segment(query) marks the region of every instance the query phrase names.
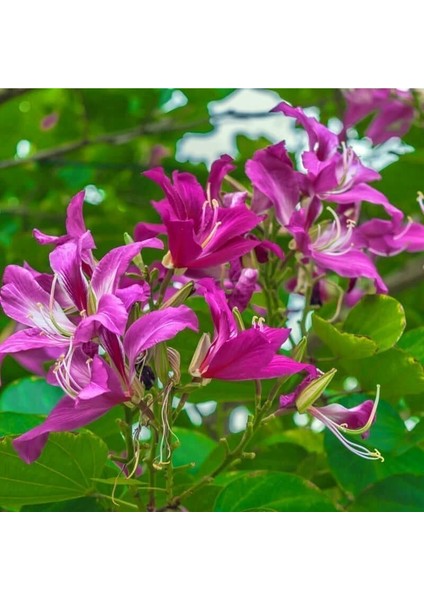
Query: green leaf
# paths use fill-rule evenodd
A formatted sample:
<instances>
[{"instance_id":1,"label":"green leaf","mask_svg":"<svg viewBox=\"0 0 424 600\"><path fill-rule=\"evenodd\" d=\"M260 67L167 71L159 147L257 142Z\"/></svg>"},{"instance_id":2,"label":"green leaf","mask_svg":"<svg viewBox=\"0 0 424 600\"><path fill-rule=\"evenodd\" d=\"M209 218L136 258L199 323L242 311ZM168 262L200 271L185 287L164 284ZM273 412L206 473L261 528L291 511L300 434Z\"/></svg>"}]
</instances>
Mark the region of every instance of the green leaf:
<instances>
[{"instance_id":1,"label":"green leaf","mask_svg":"<svg viewBox=\"0 0 424 600\"><path fill-rule=\"evenodd\" d=\"M322 492L310 482L292 474L267 472L269 473L251 473L237 479L224 488L217 498L214 510L218 512L234 512L259 510L294 511L300 512L309 511L330 511L335 510L334 506Z\"/></svg>"},{"instance_id":2,"label":"green leaf","mask_svg":"<svg viewBox=\"0 0 424 600\"><path fill-rule=\"evenodd\" d=\"M8 412L0 413L0 437L8 435L15 435L23 433L32 428L40 424L44 419L35 415L19 414Z\"/></svg>"},{"instance_id":3,"label":"green leaf","mask_svg":"<svg viewBox=\"0 0 424 600\"><path fill-rule=\"evenodd\" d=\"M368 337L355 335L341 331L330 323L314 313L312 317L313 330L316 334L330 349L335 357L340 358L349 357L350 359L366 357L375 354L378 348L376 343Z\"/></svg>"},{"instance_id":4,"label":"green leaf","mask_svg":"<svg viewBox=\"0 0 424 600\"><path fill-rule=\"evenodd\" d=\"M371 484L396 474L422 474L424 466L424 451L416 447L410 449L399 455L394 452L383 452L384 462L368 460L363 459L344 448L331 432L325 431L325 446L328 456L328 463L332 473L341 487L346 491L356 495ZM354 440L373 449L375 446L370 444L370 440Z\"/></svg>"},{"instance_id":5,"label":"green leaf","mask_svg":"<svg viewBox=\"0 0 424 600\"><path fill-rule=\"evenodd\" d=\"M424 476L402 475L396 475L375 484L363 492L348 509L354 511L397 512L422 512L424 505Z\"/></svg>"},{"instance_id":6,"label":"green leaf","mask_svg":"<svg viewBox=\"0 0 424 600\"><path fill-rule=\"evenodd\" d=\"M396 300L388 296L376 295L367 295L358 302L350 312L341 328L335 326L316 314L312 315L313 329L316 334L330 349L336 358L361 359L389 349L398 341L401 336L406 324L405 315L402 305Z\"/></svg>"},{"instance_id":7,"label":"green leaf","mask_svg":"<svg viewBox=\"0 0 424 600\"><path fill-rule=\"evenodd\" d=\"M6 439L0 442L0 505L7 506L18 506L32 504L39 504L62 501L89 495L94 489L92 478L101 476L107 457L107 448L104 442L89 432L83 432L76 435L69 433L55 433L50 435L49 440L40 458L30 465L23 462L15 452L10 439Z\"/></svg>"},{"instance_id":8,"label":"green leaf","mask_svg":"<svg viewBox=\"0 0 424 600\"><path fill-rule=\"evenodd\" d=\"M399 397L410 394L418 394L424 392L424 371L422 366L411 356L399 348L394 348L371 357L357 360L348 360L339 361L339 365L349 375L356 377L360 382L363 389L367 390L371 390L375 389L376 384L380 384L383 397L387 398L392 397Z\"/></svg>"},{"instance_id":9,"label":"green leaf","mask_svg":"<svg viewBox=\"0 0 424 600\"><path fill-rule=\"evenodd\" d=\"M399 342L398 346L421 363L424 364L424 327L420 327L415 329L407 331L402 337Z\"/></svg>"},{"instance_id":10,"label":"green leaf","mask_svg":"<svg viewBox=\"0 0 424 600\"><path fill-rule=\"evenodd\" d=\"M173 454L173 463L175 467L180 466L195 462L195 466L188 471L191 473L197 473L205 460L209 455L218 445L215 441L203 434L195 430L179 428L175 428L174 432L178 439L180 444L175 450Z\"/></svg>"},{"instance_id":11,"label":"green leaf","mask_svg":"<svg viewBox=\"0 0 424 600\"><path fill-rule=\"evenodd\" d=\"M343 328L345 332L361 336L370 337L376 344L379 352L390 349L400 338L406 325L405 314L403 307L397 300L389 296L383 295L366 295L353 307L347 317Z\"/></svg>"},{"instance_id":12,"label":"green leaf","mask_svg":"<svg viewBox=\"0 0 424 600\"><path fill-rule=\"evenodd\" d=\"M60 388L49 385L44 379L36 377L29 377L12 383L6 387L0 396L0 411L38 415L47 415L57 403L64 395L64 392Z\"/></svg>"}]
</instances>

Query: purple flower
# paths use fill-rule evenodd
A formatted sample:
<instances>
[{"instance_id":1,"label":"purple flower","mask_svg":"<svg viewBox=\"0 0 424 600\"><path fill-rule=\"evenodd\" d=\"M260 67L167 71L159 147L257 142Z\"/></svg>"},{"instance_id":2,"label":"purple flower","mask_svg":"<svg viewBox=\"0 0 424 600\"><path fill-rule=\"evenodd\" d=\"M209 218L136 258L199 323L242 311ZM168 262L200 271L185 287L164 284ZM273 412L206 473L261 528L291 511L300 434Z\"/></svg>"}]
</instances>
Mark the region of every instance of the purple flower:
<instances>
[{"instance_id":1,"label":"purple flower","mask_svg":"<svg viewBox=\"0 0 424 600\"><path fill-rule=\"evenodd\" d=\"M241 312L246 309L257 287L258 277L258 270L251 268L241 268L239 261L232 261L230 269L230 274L231 290L227 297L228 305L230 309L236 308Z\"/></svg>"},{"instance_id":2,"label":"purple flower","mask_svg":"<svg viewBox=\"0 0 424 600\"><path fill-rule=\"evenodd\" d=\"M4 276L5 283L0 291L0 299L3 310L10 318L28 328L14 334L0 344L0 360L6 355L48 348L57 348L58 355L65 354L68 361L72 360L74 348L78 345L90 341L98 332L102 328L119 335L124 333L128 317L126 306L116 293L120 279L135 256L144 247L162 247L162 243L156 238L116 248L104 256L94 268L91 280L84 275L80 240L72 240L58 245L50 255L50 261L54 276L35 277L30 269L13 265L7 266ZM63 306L58 302L57 297L66 302Z\"/></svg>"},{"instance_id":3,"label":"purple flower","mask_svg":"<svg viewBox=\"0 0 424 600\"><path fill-rule=\"evenodd\" d=\"M207 334L203 335L190 366L190 373L194 376L206 379L219 379L236 381L275 378L294 374L304 370L310 373L316 373L316 369L310 365L300 363L277 352L288 337L291 330L268 327L262 323L263 319L255 319L251 329L239 331L236 320L227 303L224 292L216 287L212 280L203 280L201 283L204 295L210 309L214 325L214 336L212 342Z\"/></svg>"},{"instance_id":4,"label":"purple flower","mask_svg":"<svg viewBox=\"0 0 424 600\"><path fill-rule=\"evenodd\" d=\"M402 218L402 212L391 204L383 194L367 184L381 178L377 172L364 166L351 148L344 145L340 148L338 136L331 131L313 117L308 117L301 108L295 108L282 101L273 111L282 112L287 116L295 118L305 129L309 139L309 150L303 153L302 158L303 165L307 172L307 178L298 178L298 182L303 185L302 194L307 198L317 198L339 204L357 204L363 201L383 206L387 213L391 216L398 219Z\"/></svg>"},{"instance_id":5,"label":"purple flower","mask_svg":"<svg viewBox=\"0 0 424 600\"><path fill-rule=\"evenodd\" d=\"M304 176L294 170L293 165L287 153L284 141L264 149L258 150L246 164L246 173L252 182L254 189L254 202L251 206L259 212L267 209L270 205L274 206L277 220L284 226L288 223L300 199L301 191L300 183ZM261 196L257 197L259 192Z\"/></svg>"},{"instance_id":6,"label":"purple flower","mask_svg":"<svg viewBox=\"0 0 424 600\"><path fill-rule=\"evenodd\" d=\"M176 308L168 308L144 315L130 326L123 339L107 330L100 332L99 340L103 348L109 354L110 364L97 354L97 347L92 348L96 352L92 357L80 347L68 350L72 355L72 360L68 360L65 356L59 357L50 373L50 381L56 380L66 394L51 412L43 423L14 440L13 444L20 457L29 463L37 459L45 445L50 432L70 431L84 426L97 419L118 404L131 401L135 407L141 402L144 395L145 388L139 374L147 358L146 352L158 343L168 340L187 327L197 331L198 325L196 315L184 305Z\"/></svg>"},{"instance_id":7,"label":"purple flower","mask_svg":"<svg viewBox=\"0 0 424 600\"><path fill-rule=\"evenodd\" d=\"M53 236L45 234L36 229L33 230L33 234L36 240L42 245L51 244L58 246L72 240L80 240L82 256L85 263L90 266L94 263L91 251L96 247L90 231L86 230L83 214L83 207L85 195L85 191L83 190L73 197L69 204L67 209L66 228L67 234L60 236Z\"/></svg>"},{"instance_id":8,"label":"purple flower","mask_svg":"<svg viewBox=\"0 0 424 600\"><path fill-rule=\"evenodd\" d=\"M378 384L375 401L367 400L350 409L336 403L320 407L314 406L315 401L319 398L335 374L335 369L319 376L308 375L293 393L280 397L280 410L296 406L300 413L306 412L323 423L349 451L361 457L370 460L384 460L378 450L371 451L364 446L350 440L346 435L358 435L364 438L368 437L370 429L375 420L380 396L380 388Z\"/></svg>"},{"instance_id":9,"label":"purple flower","mask_svg":"<svg viewBox=\"0 0 424 600\"><path fill-rule=\"evenodd\" d=\"M424 250L424 225L413 222L411 218L405 223L397 221L390 221L379 219L371 219L356 229L354 237L356 246L360 248L366 248L371 252L377 255L384 256L392 256L405 251L412 252L420 252Z\"/></svg>"},{"instance_id":10,"label":"purple flower","mask_svg":"<svg viewBox=\"0 0 424 600\"><path fill-rule=\"evenodd\" d=\"M188 173L174 172L172 183L161 168L156 168L144 173L145 175L160 185L167 198L153 204L159 213L166 228L168 238L169 250L163 261L166 267L202 269L223 264L248 252L259 243L255 241L244 237L263 220L244 205L232 206L228 208L222 206L219 201L219 197L207 196L194 176ZM228 160L222 158L223 165L213 165L211 178L209 182L209 190L218 196L219 190L218 184L229 167Z\"/></svg>"},{"instance_id":11,"label":"purple flower","mask_svg":"<svg viewBox=\"0 0 424 600\"><path fill-rule=\"evenodd\" d=\"M303 257L311 259L320 271L333 271L342 277L353 278L363 277L374 281L377 291L381 293L387 293L387 287L370 258L362 250L355 248L353 233L354 224L347 219L342 219L330 208L334 218L332 222L321 222L310 229L308 227L307 214L305 209L301 209L293 214L290 224L287 228L293 235L296 249L302 253Z\"/></svg>"},{"instance_id":12,"label":"purple flower","mask_svg":"<svg viewBox=\"0 0 424 600\"><path fill-rule=\"evenodd\" d=\"M350 89L343 92L347 104L347 108L343 119L345 130L355 125L371 114L375 115L364 133L376 144L380 144L395 136L400 138L407 133L411 126L414 118L413 98L411 92L394 89Z\"/></svg>"}]
</instances>

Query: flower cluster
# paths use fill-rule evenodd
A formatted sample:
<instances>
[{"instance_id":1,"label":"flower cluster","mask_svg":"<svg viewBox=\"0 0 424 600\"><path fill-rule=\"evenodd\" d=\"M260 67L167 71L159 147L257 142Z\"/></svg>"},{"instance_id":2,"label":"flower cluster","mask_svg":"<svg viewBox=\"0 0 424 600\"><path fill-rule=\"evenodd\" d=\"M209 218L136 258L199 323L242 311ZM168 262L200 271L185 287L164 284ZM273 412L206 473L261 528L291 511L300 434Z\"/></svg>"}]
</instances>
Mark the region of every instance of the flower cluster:
<instances>
[{"instance_id":1,"label":"flower cluster","mask_svg":"<svg viewBox=\"0 0 424 600\"><path fill-rule=\"evenodd\" d=\"M287 311L279 305L279 290L296 291L315 303L325 303L326 289L337 275L341 295L388 292L376 266L376 257L424 250L424 226L406 216L370 183L380 179L377 172L363 165L353 150L341 138L305 112L282 101L274 110L296 120L305 131L309 142L298 170L282 142L257 151L247 162L245 172L251 183L251 191L227 175L234 167L231 157L223 156L212 165L205 188L192 174L175 172L170 179L159 166L143 174L160 186L164 199L153 203L161 223L137 223L133 238L126 236L126 244L111 250L99 260L95 258L95 242L83 219L84 191L74 196L68 207L65 235L56 237L34 230L34 238L41 244L51 245L49 273L39 273L27 265L6 267L0 294L3 310L16 324L15 332L0 344L0 360L10 354L32 371L46 376L48 382L61 388L65 394L43 423L14 440L14 447L25 462L37 460L51 432L70 431L86 426L120 403L138 414L139 423L156 429L164 437L169 436L174 393L206 385L213 379L232 381L253 380L259 390L261 380L274 379L277 393L283 383L298 386L281 396L279 407L259 403L260 410L280 411L292 406L321 420L350 450L366 458L380 458L380 454L346 440L345 433L365 434L374 422L377 403L369 400L351 410L335 404L317 406L329 380L308 358L298 355L291 330L284 327ZM385 126L403 133L412 111L406 97L393 98L385 93L367 95L347 91L346 128L389 101L370 127L369 136L378 141L386 140ZM187 328L199 333L198 344L191 348L191 362L182 368L180 352L168 343ZM190 297L198 296L211 316L213 332L201 331ZM385 213L385 218L366 218L370 206ZM144 258L145 249L159 254L149 266ZM281 347L291 338L291 357ZM247 308L254 316L250 327L247 323ZM308 331L302 318L303 334Z\"/></svg>"}]
</instances>

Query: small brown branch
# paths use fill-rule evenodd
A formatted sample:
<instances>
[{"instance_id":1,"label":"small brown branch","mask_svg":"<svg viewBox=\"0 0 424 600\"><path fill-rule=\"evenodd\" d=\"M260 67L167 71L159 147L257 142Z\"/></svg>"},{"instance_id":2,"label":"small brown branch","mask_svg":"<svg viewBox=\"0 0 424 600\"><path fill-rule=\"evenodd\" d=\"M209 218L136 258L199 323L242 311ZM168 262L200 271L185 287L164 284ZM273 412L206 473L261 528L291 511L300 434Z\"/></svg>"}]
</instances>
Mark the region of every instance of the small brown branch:
<instances>
[{"instance_id":1,"label":"small brown branch","mask_svg":"<svg viewBox=\"0 0 424 600\"><path fill-rule=\"evenodd\" d=\"M1 89L0 92L0 105L12 99L31 91L31 89L29 88L20 88L22 89L17 88L15 89Z\"/></svg>"},{"instance_id":2,"label":"small brown branch","mask_svg":"<svg viewBox=\"0 0 424 600\"><path fill-rule=\"evenodd\" d=\"M86 146L90 145L107 144L119 145L128 143L137 138L143 135L166 133L184 131L190 131L202 125L219 121L225 118L231 118L243 120L253 118L266 117L271 116L270 113L238 113L233 111L229 111L224 113L213 115L190 124L172 122L169 118L156 123L144 124L128 130L103 134L94 137L66 143L58 147L42 150L28 157L17 159L16 158L0 161L0 169L4 169L47 160L67 154Z\"/></svg>"},{"instance_id":3,"label":"small brown branch","mask_svg":"<svg viewBox=\"0 0 424 600\"><path fill-rule=\"evenodd\" d=\"M386 284L388 287L391 294L398 293L408 288L424 281L424 261L422 257L409 260L403 267L402 270L389 275L385 279Z\"/></svg>"}]
</instances>

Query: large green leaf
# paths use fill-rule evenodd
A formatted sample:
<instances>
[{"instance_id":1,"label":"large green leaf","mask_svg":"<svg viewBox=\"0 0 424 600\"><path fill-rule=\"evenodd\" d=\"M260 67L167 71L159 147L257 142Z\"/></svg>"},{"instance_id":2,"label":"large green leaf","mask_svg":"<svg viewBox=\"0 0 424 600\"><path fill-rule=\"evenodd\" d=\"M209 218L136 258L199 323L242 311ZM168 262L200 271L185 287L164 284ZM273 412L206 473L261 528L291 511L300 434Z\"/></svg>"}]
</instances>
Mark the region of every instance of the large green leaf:
<instances>
[{"instance_id":1,"label":"large green leaf","mask_svg":"<svg viewBox=\"0 0 424 600\"><path fill-rule=\"evenodd\" d=\"M399 342L398 346L421 363L424 364L424 327L420 327L415 329L407 331L402 337Z\"/></svg>"},{"instance_id":2,"label":"large green leaf","mask_svg":"<svg viewBox=\"0 0 424 600\"><path fill-rule=\"evenodd\" d=\"M313 315L313 329L316 334L331 350L336 358L360 359L389 349L398 341L405 327L406 322L403 307L397 300L388 296L376 295L367 295L358 302L350 312L341 327L335 326L316 314Z\"/></svg>"},{"instance_id":3,"label":"large green leaf","mask_svg":"<svg viewBox=\"0 0 424 600\"><path fill-rule=\"evenodd\" d=\"M36 377L29 377L12 383L6 387L0 396L0 411L6 411L37 415L47 415L57 403L64 393L60 388L51 386L43 379Z\"/></svg>"},{"instance_id":4,"label":"large green leaf","mask_svg":"<svg viewBox=\"0 0 424 600\"><path fill-rule=\"evenodd\" d=\"M419 475L424 472L424 451L419 448L413 447L399 455L396 450L387 452L377 446L371 437L366 441L358 439L352 440L374 449L376 447L383 452L384 462L379 461L366 460L345 449L332 433L326 430L325 439L325 446L328 456L328 463L333 475L341 487L346 491L356 495L371 484L396 474L412 474ZM388 434L384 430L384 426L380 419L380 427L383 436ZM402 445L402 438L398 438L398 445ZM376 428L379 421L379 416L374 427Z\"/></svg>"},{"instance_id":5,"label":"large green leaf","mask_svg":"<svg viewBox=\"0 0 424 600\"><path fill-rule=\"evenodd\" d=\"M347 360L339 361L338 366L342 367L347 374L356 377L359 381L363 389L368 390L375 389L376 384L380 384L382 393L385 398L392 397L398 398L410 394L418 394L424 392L424 369L414 358L399 348L391 348L391 349L371 357L354 360Z\"/></svg>"},{"instance_id":6,"label":"large green leaf","mask_svg":"<svg viewBox=\"0 0 424 600\"><path fill-rule=\"evenodd\" d=\"M370 356L377 351L377 345L370 337L356 335L344 332L340 330L317 314L313 314L312 320L313 326L313 330L316 334L330 349L336 358L350 357L350 359L355 358L360 358Z\"/></svg>"},{"instance_id":7,"label":"large green leaf","mask_svg":"<svg viewBox=\"0 0 424 600\"><path fill-rule=\"evenodd\" d=\"M89 432L83 432L78 434L64 433L51 434L48 442L40 458L30 465L23 462L15 452L10 439L6 439L0 442L0 505L6 506L51 503L86 496L95 490L92 479L101 476L107 457L107 448L102 440Z\"/></svg>"},{"instance_id":8,"label":"large green leaf","mask_svg":"<svg viewBox=\"0 0 424 600\"><path fill-rule=\"evenodd\" d=\"M6 412L2 412L0 415L0 437L11 435L15 435L23 433L32 428L40 424L44 419L35 415Z\"/></svg>"},{"instance_id":9,"label":"large green leaf","mask_svg":"<svg viewBox=\"0 0 424 600\"><path fill-rule=\"evenodd\" d=\"M332 511L336 508L323 493L311 483L295 475L283 473L264 472L266 473L251 473L237 479L224 488L217 498L214 510L218 512L236 512L257 510L294 511L302 512L307 511Z\"/></svg>"},{"instance_id":10,"label":"large green leaf","mask_svg":"<svg viewBox=\"0 0 424 600\"><path fill-rule=\"evenodd\" d=\"M358 496L354 503L348 508L353 511L370 511L387 512L391 511L404 512L422 512L424 509L424 476L402 475L395 475L373 485Z\"/></svg>"},{"instance_id":11,"label":"large green leaf","mask_svg":"<svg viewBox=\"0 0 424 600\"><path fill-rule=\"evenodd\" d=\"M368 337L376 343L379 352L387 350L393 346L400 338L405 327L406 323L404 310L401 304L395 299L389 296L383 295L366 295L352 308L345 321L343 328L345 332Z\"/></svg>"}]
</instances>

